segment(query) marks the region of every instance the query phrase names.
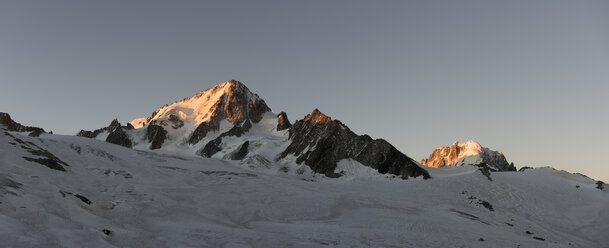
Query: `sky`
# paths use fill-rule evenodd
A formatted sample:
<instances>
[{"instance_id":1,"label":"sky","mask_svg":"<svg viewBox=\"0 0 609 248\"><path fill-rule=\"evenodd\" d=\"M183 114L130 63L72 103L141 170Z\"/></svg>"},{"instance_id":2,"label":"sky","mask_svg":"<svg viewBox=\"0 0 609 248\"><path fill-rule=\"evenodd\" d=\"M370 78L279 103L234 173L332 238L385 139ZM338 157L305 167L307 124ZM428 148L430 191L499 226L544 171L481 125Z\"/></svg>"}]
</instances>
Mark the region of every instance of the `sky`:
<instances>
[{"instance_id":1,"label":"sky","mask_svg":"<svg viewBox=\"0 0 609 248\"><path fill-rule=\"evenodd\" d=\"M263 98L275 113L286 111L291 121L301 119L315 108L344 123L357 133L385 139L416 160L426 157L438 146L474 140L489 148L502 151L517 166L550 166L609 182L609 1L485 1L108 1L54 1L0 0L0 109L22 124L42 127L60 134L74 134L81 129L94 129L107 126L114 117L125 123L135 118L146 117L159 107L231 79L240 80Z\"/></svg>"}]
</instances>

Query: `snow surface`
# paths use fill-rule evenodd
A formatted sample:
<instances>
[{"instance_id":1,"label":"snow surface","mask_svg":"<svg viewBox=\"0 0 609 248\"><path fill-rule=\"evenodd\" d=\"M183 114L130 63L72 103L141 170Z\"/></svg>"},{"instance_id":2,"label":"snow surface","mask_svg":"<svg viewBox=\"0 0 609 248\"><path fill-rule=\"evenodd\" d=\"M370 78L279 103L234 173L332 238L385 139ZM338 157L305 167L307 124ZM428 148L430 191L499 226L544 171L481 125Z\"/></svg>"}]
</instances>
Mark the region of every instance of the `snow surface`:
<instances>
[{"instance_id":1,"label":"snow surface","mask_svg":"<svg viewBox=\"0 0 609 248\"><path fill-rule=\"evenodd\" d=\"M44 134L37 139L18 133L10 133L25 142L31 142L47 150L70 165L65 172L52 170L40 164L23 160L23 156L34 157L10 137L0 131L0 247L327 247L606 247L609 242L609 192L596 189L593 179L548 168L534 169L518 172L491 173L491 182L472 166L438 168L427 168L433 178L426 181L420 178L404 180L379 174L350 160L340 161L337 171L342 171L345 176L335 179L313 174L307 167L293 164L294 158L287 158L276 162L273 158L250 157L243 161L229 161L218 159L223 153L208 159L168 149L154 151L130 149L89 138ZM286 133L274 132L267 143L259 144L257 155L275 154L276 146L285 145ZM273 123L269 120L251 128L253 133L262 132L269 136L268 128ZM81 201L76 194L89 198L91 205ZM481 200L492 204L493 212L482 205ZM112 231L109 235L102 233L103 228Z\"/></svg>"}]
</instances>

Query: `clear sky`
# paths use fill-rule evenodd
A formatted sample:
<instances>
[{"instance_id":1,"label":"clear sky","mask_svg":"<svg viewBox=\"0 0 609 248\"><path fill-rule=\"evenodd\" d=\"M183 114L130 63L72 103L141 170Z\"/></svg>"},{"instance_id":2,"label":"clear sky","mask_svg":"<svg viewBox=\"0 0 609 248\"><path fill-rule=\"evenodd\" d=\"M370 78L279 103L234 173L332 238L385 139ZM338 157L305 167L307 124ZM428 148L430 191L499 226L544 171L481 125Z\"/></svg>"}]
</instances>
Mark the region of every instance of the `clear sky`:
<instances>
[{"instance_id":1,"label":"clear sky","mask_svg":"<svg viewBox=\"0 0 609 248\"><path fill-rule=\"evenodd\" d=\"M265 99L274 112L285 111L293 122L316 108L347 124L357 133L385 139L416 160L426 157L438 146L473 139L490 148L500 150L518 166L553 166L609 182L609 1L486 1L118 1L54 1L0 0L0 111L9 112L17 121L63 134L74 134L81 129L93 129L105 126L115 117L124 123L138 117L146 117L157 108L233 78L241 81Z\"/></svg>"}]
</instances>

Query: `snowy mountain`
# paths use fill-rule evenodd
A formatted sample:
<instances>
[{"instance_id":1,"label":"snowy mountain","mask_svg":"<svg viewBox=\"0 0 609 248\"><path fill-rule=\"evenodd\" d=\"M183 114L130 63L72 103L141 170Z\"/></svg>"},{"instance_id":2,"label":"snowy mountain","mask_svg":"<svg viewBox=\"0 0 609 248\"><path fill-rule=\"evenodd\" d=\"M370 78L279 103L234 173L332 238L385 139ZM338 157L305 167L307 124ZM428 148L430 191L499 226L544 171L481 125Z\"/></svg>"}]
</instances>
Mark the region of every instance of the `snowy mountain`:
<instances>
[{"instance_id":1,"label":"snowy mountain","mask_svg":"<svg viewBox=\"0 0 609 248\"><path fill-rule=\"evenodd\" d=\"M174 129L178 128L183 125L195 127L204 122L213 122L225 119L232 123L247 120L256 123L260 121L265 113L271 110L266 104L258 95L253 93L241 82L234 80L230 80L212 88L198 93L192 97L183 99L170 105L166 105L153 112L152 115L146 118L138 118L129 123L136 128L140 128L145 126L152 122L156 122L166 128L171 123ZM175 123L178 119L183 122Z\"/></svg>"},{"instance_id":2,"label":"snowy mountain","mask_svg":"<svg viewBox=\"0 0 609 248\"><path fill-rule=\"evenodd\" d=\"M212 88L198 93L192 97L161 107L146 118L138 118L123 126L115 120L107 127L91 131L82 130L76 135L103 140L133 149L175 151L184 154L231 160L237 160L254 167L267 166L271 163L286 165L294 165L306 164L313 172L332 177L341 177L341 171L337 170L338 162L344 159L352 159L383 174L389 173L405 178L422 176L429 177L428 173L411 159L382 139L375 140L366 135L360 136L352 132L348 127L337 120L333 120L316 109L302 120L297 121L293 126L289 121L284 111L277 115L271 112L265 101L239 81L230 80Z\"/></svg>"},{"instance_id":3,"label":"snowy mountain","mask_svg":"<svg viewBox=\"0 0 609 248\"><path fill-rule=\"evenodd\" d=\"M482 146L476 142L471 140L465 143L456 142L450 146L443 146L433 151L429 158L421 160L420 164L430 167L437 168L447 166L476 165L486 164L492 171L515 171L516 169L513 164L508 163L503 153L499 151L494 151Z\"/></svg>"},{"instance_id":4,"label":"snowy mountain","mask_svg":"<svg viewBox=\"0 0 609 248\"><path fill-rule=\"evenodd\" d=\"M432 179L401 179L383 175L353 159L341 159L336 167L345 174L337 179L310 173L307 166L289 165L278 167L271 161L267 167L244 166L243 161L187 155L166 150L133 149L86 137L44 134L32 138L28 132L7 131L6 125L0 127L0 246L6 247L343 247L604 247L609 241L609 191L590 178L548 168L529 169L522 172L493 172L491 182L472 166L428 168Z\"/></svg>"},{"instance_id":5,"label":"snowy mountain","mask_svg":"<svg viewBox=\"0 0 609 248\"><path fill-rule=\"evenodd\" d=\"M451 161L464 161L462 166L421 167L386 141L356 134L340 121L335 120L316 109L302 119L291 124L285 112L275 115L262 99L238 82L230 81L179 102L163 107L147 118L137 119L125 125L114 119L107 127L91 131L82 131L76 136L47 134L43 128L22 126L5 113L0 113L0 247L524 247L606 247L609 242L609 187L584 175L547 168L527 168L519 172L503 170L491 151L474 142L459 144L446 152L456 154L439 156L446 164Z\"/></svg>"}]
</instances>

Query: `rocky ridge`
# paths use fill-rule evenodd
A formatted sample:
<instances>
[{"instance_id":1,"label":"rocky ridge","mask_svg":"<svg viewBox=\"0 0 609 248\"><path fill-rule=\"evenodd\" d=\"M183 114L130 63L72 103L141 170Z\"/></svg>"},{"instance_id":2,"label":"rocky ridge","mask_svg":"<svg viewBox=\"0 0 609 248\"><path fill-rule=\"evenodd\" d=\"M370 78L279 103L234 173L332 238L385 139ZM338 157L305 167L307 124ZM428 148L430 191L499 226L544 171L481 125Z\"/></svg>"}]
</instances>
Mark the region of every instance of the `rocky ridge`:
<instances>
[{"instance_id":1,"label":"rocky ridge","mask_svg":"<svg viewBox=\"0 0 609 248\"><path fill-rule=\"evenodd\" d=\"M329 177L340 177L339 173L335 172L338 162L343 159L353 159L368 167L375 169L382 174L393 174L405 178L422 176L427 179L430 175L412 160L383 139L373 139L367 135L358 135L351 131L348 127L338 120L333 120L316 109L302 120L297 121L289 130L289 137L291 144L280 155L279 159L291 155L297 156L296 163L306 163L314 172L323 174Z\"/></svg>"},{"instance_id":2,"label":"rocky ridge","mask_svg":"<svg viewBox=\"0 0 609 248\"><path fill-rule=\"evenodd\" d=\"M40 136L43 133L47 133L41 128L37 127L25 126L19 123L14 121L8 113L0 112L0 125L1 125L5 126L7 131L24 132L30 132L29 136L36 137Z\"/></svg>"}]
</instances>

